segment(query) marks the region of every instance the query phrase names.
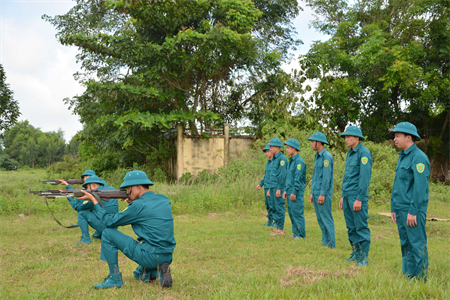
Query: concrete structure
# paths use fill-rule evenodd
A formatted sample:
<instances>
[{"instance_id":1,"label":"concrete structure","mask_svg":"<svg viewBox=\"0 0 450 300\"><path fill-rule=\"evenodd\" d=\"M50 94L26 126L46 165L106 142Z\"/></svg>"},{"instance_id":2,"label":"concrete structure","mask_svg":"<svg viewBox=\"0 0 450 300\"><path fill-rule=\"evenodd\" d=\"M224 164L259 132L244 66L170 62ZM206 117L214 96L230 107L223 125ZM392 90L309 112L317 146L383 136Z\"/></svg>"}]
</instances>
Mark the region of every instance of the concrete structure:
<instances>
[{"instance_id":1,"label":"concrete structure","mask_svg":"<svg viewBox=\"0 0 450 300\"><path fill-rule=\"evenodd\" d=\"M173 160L171 164L172 176L178 180L185 173L190 173L195 175L204 170L211 172L228 163L233 158L238 158L243 156L246 150L250 149L254 141L254 136L230 136L230 130L229 125L225 125L223 129L223 133L215 134L210 134L208 139L203 138L186 134L182 125L177 125L177 132L176 146L177 152L177 158Z\"/></svg>"}]
</instances>

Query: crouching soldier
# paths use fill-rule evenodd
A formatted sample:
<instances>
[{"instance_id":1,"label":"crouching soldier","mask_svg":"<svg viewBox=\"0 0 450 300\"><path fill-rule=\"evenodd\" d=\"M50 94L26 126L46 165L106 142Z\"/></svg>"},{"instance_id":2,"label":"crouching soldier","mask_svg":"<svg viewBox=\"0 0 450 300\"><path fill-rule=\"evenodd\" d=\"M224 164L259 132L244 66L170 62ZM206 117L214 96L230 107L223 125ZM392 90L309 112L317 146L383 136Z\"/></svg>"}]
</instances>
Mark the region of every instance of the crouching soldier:
<instances>
[{"instance_id":1,"label":"crouching soldier","mask_svg":"<svg viewBox=\"0 0 450 300\"><path fill-rule=\"evenodd\" d=\"M169 287L173 284L169 266L172 261L172 255L176 244L174 236L173 220L170 201L166 196L149 191L149 186L154 185L143 171L133 170L125 175L124 181L119 188L126 188L129 196L126 200L129 204L121 213L110 213L101 207L92 194L84 192L86 195L80 199L93 201L95 214L108 227L102 232L101 251L100 259L107 262L109 267L109 274L102 283L92 286L96 289L103 289L122 286L123 282L118 263L118 250L120 250L129 258L140 265L134 272L134 277L145 282L152 281L158 277L158 269L160 273L160 283L162 287ZM137 241L112 227L131 225L133 230L138 237Z\"/></svg>"},{"instance_id":2,"label":"crouching soldier","mask_svg":"<svg viewBox=\"0 0 450 300\"><path fill-rule=\"evenodd\" d=\"M264 224L262 225L267 226L273 226L273 216L274 210L273 206L274 204L272 201L270 196L268 196L268 192L270 188L270 178L269 180L270 173L270 169L271 165L270 164L272 160L273 155L271 151L270 150L270 144L266 144L268 145L263 149L263 153L264 151L268 160L268 161L265 167L265 174L263 178L256 188L256 189L260 191L261 187L264 187L264 191L266 208L268 213L267 215L268 221Z\"/></svg>"},{"instance_id":3,"label":"crouching soldier","mask_svg":"<svg viewBox=\"0 0 450 300\"><path fill-rule=\"evenodd\" d=\"M89 201L81 201L76 198L71 198L67 198L71 205L78 213L78 223L80 227L82 235L80 241L75 244L83 243L87 244L91 243L89 232L89 226L95 229L99 239L101 238L101 235L104 229L106 229L105 225L100 221L93 211L94 207L93 203ZM90 190L114 190L114 187L104 186L104 181L95 175L91 175L86 177L85 181L82 186ZM106 211L113 213L118 213L118 203L117 199L109 199L108 203L107 201L103 202Z\"/></svg>"},{"instance_id":4,"label":"crouching soldier","mask_svg":"<svg viewBox=\"0 0 450 300\"><path fill-rule=\"evenodd\" d=\"M291 156L291 157L288 163L286 181L285 191L283 194L283 198L287 200L288 211L292 224L293 238L297 239L306 237L305 229L304 206L304 192L306 185L306 164L299 154L299 142L295 139L290 139L284 143L286 146L286 153Z\"/></svg>"}]
</instances>

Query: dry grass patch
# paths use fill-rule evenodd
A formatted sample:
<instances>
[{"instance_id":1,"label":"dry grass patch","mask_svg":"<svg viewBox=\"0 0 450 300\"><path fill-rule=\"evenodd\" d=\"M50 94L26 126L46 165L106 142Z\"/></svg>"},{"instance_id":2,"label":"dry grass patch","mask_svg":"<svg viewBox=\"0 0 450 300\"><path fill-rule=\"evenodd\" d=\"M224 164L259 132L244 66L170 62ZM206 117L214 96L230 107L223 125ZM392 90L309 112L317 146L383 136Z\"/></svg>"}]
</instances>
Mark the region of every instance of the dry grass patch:
<instances>
[{"instance_id":1,"label":"dry grass patch","mask_svg":"<svg viewBox=\"0 0 450 300\"><path fill-rule=\"evenodd\" d=\"M376 239L386 239L386 237L382 235L377 235L372 238Z\"/></svg>"},{"instance_id":2,"label":"dry grass patch","mask_svg":"<svg viewBox=\"0 0 450 300\"><path fill-rule=\"evenodd\" d=\"M339 278L343 277L347 278L356 276L358 269L359 268L351 266L346 272L337 271L333 273L329 271L319 270L318 271L310 270L304 267L290 267L286 270L287 274L284 278L280 280L283 285L287 287L288 286L295 285L308 286L314 284L320 280L324 278Z\"/></svg>"}]
</instances>

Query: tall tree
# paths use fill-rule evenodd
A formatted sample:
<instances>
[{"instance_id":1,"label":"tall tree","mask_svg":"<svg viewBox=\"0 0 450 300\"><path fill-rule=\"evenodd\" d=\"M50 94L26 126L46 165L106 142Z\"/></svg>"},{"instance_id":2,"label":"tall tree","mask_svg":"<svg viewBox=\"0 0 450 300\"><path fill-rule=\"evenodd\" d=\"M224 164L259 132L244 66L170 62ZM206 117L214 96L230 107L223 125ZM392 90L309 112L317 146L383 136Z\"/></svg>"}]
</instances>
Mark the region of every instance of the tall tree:
<instances>
[{"instance_id":1,"label":"tall tree","mask_svg":"<svg viewBox=\"0 0 450 300\"><path fill-rule=\"evenodd\" d=\"M3 135L4 131L12 126L17 120L21 113L20 114L19 108L18 101L13 99L13 93L10 89L9 84L6 83L6 75L4 71L3 65L0 64L0 139Z\"/></svg>"},{"instance_id":2,"label":"tall tree","mask_svg":"<svg viewBox=\"0 0 450 300\"><path fill-rule=\"evenodd\" d=\"M202 129L219 125L224 121L235 121L249 116L248 111L252 105L257 105L256 96L278 87L268 84L263 91L254 84L255 78L264 81L283 73L279 64L289 58L289 51L300 42L294 38L295 32L290 21L300 11L296 0L265 1L236 0L126 1L79 1L67 14L53 17L42 16L57 28L61 44L77 47L80 51L77 57L82 64L83 73L76 75L85 85L87 91L66 101L86 126L81 138L96 144L99 148L120 149L127 147L145 155L153 153L162 141L162 131L179 122L186 124L195 135Z\"/></svg>"}]
</instances>

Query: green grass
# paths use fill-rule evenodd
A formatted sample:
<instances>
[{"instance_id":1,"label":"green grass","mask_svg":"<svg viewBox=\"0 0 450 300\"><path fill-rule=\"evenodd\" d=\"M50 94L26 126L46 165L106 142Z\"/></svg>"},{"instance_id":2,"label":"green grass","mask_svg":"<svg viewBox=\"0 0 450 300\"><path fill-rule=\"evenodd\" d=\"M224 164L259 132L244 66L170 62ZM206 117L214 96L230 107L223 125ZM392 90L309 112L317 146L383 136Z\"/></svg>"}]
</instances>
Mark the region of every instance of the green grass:
<instances>
[{"instance_id":1,"label":"green grass","mask_svg":"<svg viewBox=\"0 0 450 300\"><path fill-rule=\"evenodd\" d=\"M292 234L290 220L286 217L286 237L272 236L269 229L261 225L266 221L264 217L263 192L254 190L260 178L247 176L232 183L225 181L195 185L180 185L156 184L152 189L169 197L173 205L177 245L172 266L174 285L170 290L162 290L157 283L144 284L134 280L132 272L137 266L120 252L119 261L125 284L124 288L99 291L90 288L104 279L108 272L106 263L99 260L100 242L96 241L89 245L74 245L80 238L80 229L65 229L58 226L50 216L42 198L29 194L27 190L52 188L38 183L38 179L47 179L49 175L43 170L0 172L0 208L1 228L0 261L1 299L96 299L100 298L139 299L322 299L450 299L450 253L449 249L450 233L449 222L427 222L429 258L430 262L428 282L411 282L402 276L400 245L396 226L387 218L377 213L390 211L389 203L370 202L369 221L372 237L369 267L356 268L353 263L343 263L350 253L343 213L337 209L339 194L335 190L333 212L336 228L337 249L329 249L321 246L321 235L312 204L305 202L306 240L294 240L287 237ZM431 183L428 217L449 218L450 204L448 197L450 187ZM65 199L59 199L49 205L64 225L76 222L76 214ZM118 187L119 176L107 179L110 184ZM129 225L119 229L136 238ZM127 205L120 202L120 211Z\"/></svg>"}]
</instances>

